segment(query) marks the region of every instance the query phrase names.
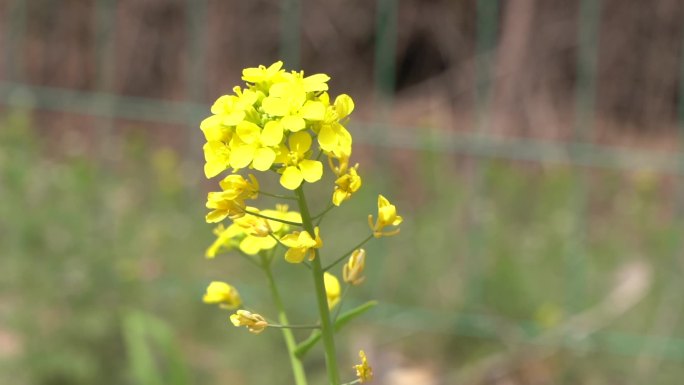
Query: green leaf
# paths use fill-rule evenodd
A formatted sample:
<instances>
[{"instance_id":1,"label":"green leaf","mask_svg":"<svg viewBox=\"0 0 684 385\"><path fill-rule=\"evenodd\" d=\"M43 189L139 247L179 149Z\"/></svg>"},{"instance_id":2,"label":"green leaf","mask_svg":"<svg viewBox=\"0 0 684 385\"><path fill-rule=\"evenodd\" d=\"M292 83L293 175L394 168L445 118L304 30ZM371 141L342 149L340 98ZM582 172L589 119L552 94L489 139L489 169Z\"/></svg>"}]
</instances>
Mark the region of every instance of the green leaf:
<instances>
[{"instance_id":1,"label":"green leaf","mask_svg":"<svg viewBox=\"0 0 684 385\"><path fill-rule=\"evenodd\" d=\"M334 327L335 332L338 332L339 330L353 319L357 317L376 306L379 303L376 301L369 301L363 304L340 315L335 322ZM309 337L298 345L295 351L296 356L301 359L321 338L321 330L314 330Z\"/></svg>"},{"instance_id":2,"label":"green leaf","mask_svg":"<svg viewBox=\"0 0 684 385\"><path fill-rule=\"evenodd\" d=\"M188 385L190 381L182 355L177 345L171 329L161 320L143 312L131 311L124 316L122 327L128 358L130 373L135 384L154 385Z\"/></svg>"}]
</instances>

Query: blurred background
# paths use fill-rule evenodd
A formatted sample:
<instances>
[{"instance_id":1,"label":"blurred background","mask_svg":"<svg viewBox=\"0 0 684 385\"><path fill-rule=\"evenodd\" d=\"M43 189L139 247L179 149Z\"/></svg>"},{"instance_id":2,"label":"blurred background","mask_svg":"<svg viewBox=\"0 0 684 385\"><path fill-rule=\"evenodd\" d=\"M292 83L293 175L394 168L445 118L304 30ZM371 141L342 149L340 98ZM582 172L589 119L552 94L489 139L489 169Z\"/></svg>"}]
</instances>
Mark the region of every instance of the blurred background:
<instances>
[{"instance_id":1,"label":"blurred background","mask_svg":"<svg viewBox=\"0 0 684 385\"><path fill-rule=\"evenodd\" d=\"M462 384L676 384L684 374L684 293L682 242L684 205L684 2L677 0L379 0L281 1L155 0L0 0L0 325L0 383L45 385L116 384L289 384L290 372L279 332L255 336L229 326L226 312L200 302L207 283L218 278L235 284L254 308L272 309L261 273L234 254L205 261L203 253L212 240L211 226L204 222L206 192L217 187L203 176L199 123L215 99L240 83L241 68L284 60L286 68L330 74L331 94L348 93L357 102L350 126L365 185L357 196L325 220L328 252L335 255L366 234L365 216L374 210L379 191L395 202L405 219L400 235L369 244L367 283L349 293L349 305L377 298L381 303L338 336L340 364L351 381L358 348L366 349L379 384L405 385ZM282 263L276 267L293 319L314 318L312 289L295 268ZM305 360L313 383L324 383L324 364L320 347ZM330 194L325 186L313 207L324 208Z\"/></svg>"}]
</instances>

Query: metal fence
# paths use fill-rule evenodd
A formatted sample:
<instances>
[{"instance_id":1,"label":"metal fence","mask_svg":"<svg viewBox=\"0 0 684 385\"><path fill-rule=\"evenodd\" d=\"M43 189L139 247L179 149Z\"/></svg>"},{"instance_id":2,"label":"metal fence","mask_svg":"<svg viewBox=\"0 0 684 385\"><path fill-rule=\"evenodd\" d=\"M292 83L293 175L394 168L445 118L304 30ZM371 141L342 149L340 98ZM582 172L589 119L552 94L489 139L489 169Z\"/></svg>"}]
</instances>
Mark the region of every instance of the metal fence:
<instances>
[{"instance_id":1,"label":"metal fence","mask_svg":"<svg viewBox=\"0 0 684 385\"><path fill-rule=\"evenodd\" d=\"M383 147L415 149L467 155L473 158L470 193L475 197L487 196L480 177L491 159L517 160L571 165L575 173L573 208L577 224L565 257L565 273L569 283L566 305L568 314L575 314L586 306L585 284L587 279L586 246L587 201L586 168L600 168L622 170L644 170L677 177L678 223L684 223L684 154L622 148L592 143L596 97L596 74L601 4L600 0L580 0L580 13L577 31L578 55L576 66L577 82L575 93L575 126L573 140L564 142L495 136L487 132L493 62L496 54L500 2L492 0L477 0L477 34L476 71L477 131L470 133L456 133L449 130L434 132L427 138L420 136L421 128L389 131L390 126L382 121L353 123L358 127L372 127L374 131L358 129L355 138L363 143ZM186 125L194 128L207 113L207 106L202 100L202 67L206 56L204 19L207 12L207 0L187 0L188 54L197 59L188 67L185 80L189 86L186 100L180 102L122 96L104 91L111 88L114 26L110 15L116 7L116 0L95 0L95 12L98 91L81 91L30 85L24 82L21 39L26 29L27 2L23 0L9 1L4 22L4 56L6 73L0 84L0 104L12 108L29 108L78 114L110 119L129 119L137 121ZM634 355L646 353L667 359L684 360L684 338L668 338L603 331L594 332L580 344L567 336L539 339L534 324L521 324L521 329L527 331L528 343L541 345L550 344L576 349L593 348L619 354ZM400 323L405 328L421 329L421 318L442 320L431 326L441 332L496 339L496 320L484 315L435 312L428 309L409 309L386 306L386 322ZM375 56L375 89L389 104L393 95L395 66L394 62L398 25L398 0L377 0ZM302 4L299 0L282 0L281 55L292 67L297 68L301 50L298 31ZM475 304L480 300L482 261L486 254L481 225L473 220L470 232L469 300ZM679 138L684 146L684 60L682 59L679 92L678 117ZM477 210L477 199L473 199L472 210Z\"/></svg>"}]
</instances>

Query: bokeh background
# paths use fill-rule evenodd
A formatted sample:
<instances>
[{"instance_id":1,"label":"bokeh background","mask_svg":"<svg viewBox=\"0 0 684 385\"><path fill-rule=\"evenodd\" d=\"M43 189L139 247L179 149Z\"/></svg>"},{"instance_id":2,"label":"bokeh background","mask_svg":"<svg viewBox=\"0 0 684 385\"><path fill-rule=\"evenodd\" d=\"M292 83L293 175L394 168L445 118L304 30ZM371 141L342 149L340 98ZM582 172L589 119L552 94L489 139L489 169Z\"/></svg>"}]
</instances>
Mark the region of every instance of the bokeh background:
<instances>
[{"instance_id":1,"label":"bokeh background","mask_svg":"<svg viewBox=\"0 0 684 385\"><path fill-rule=\"evenodd\" d=\"M351 368L359 348L367 350L379 384L473 384L677 384L684 374L684 293L682 242L684 212L684 3L679 0L380 0L280 1L158 0L0 0L0 324L0 383L45 385L118 384L289 384L289 369L279 332L255 336L229 326L226 312L200 303L206 283L217 278L236 284L250 304L269 310L270 298L260 273L235 255L205 261L203 252L212 240L211 226L203 222L205 193L217 187L203 177L199 123L215 99L240 83L240 69L283 59L287 68L330 73L332 94L349 93L357 102L350 126L365 185L356 197L326 219L327 246L335 255L366 234L365 216L375 210L375 198L380 191L396 203L405 219L401 235L370 244L367 284L349 294L350 305L377 298L381 304L342 332L338 340L341 368ZM313 319L314 300L308 280L289 265L278 263L277 272L294 319ZM324 383L322 350L314 350L305 362L313 383ZM314 206L324 208L330 192L324 188Z\"/></svg>"}]
</instances>

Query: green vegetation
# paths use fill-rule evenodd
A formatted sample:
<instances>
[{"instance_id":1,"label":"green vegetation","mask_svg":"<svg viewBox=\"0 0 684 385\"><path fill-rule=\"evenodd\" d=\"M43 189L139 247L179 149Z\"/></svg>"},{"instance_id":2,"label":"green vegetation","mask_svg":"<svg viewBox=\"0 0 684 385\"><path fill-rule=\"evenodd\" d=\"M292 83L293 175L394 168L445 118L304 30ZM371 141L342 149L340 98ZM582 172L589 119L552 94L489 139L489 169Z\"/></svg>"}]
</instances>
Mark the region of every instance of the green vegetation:
<instances>
[{"instance_id":1,"label":"green vegetation","mask_svg":"<svg viewBox=\"0 0 684 385\"><path fill-rule=\"evenodd\" d=\"M385 191L406 218L400 235L391 242L368 246L367 284L356 291L346 310L371 298L380 300L372 316L356 318L360 330L337 348L350 352L357 339L366 338L364 345L375 346L375 357L402 351L414 365L428 368L447 380L491 373L483 368L505 368L503 376L546 376L554 383L671 383L683 374L684 340L669 338L683 335L679 255L682 226L676 221L672 178L649 174L589 169L584 179L585 206L576 199L580 179L571 167L492 161L481 162L479 178L468 176L466 161L458 157L426 151L404 154L419 160L420 169L408 170L395 165L363 168L365 173L376 172L352 203L329 214L342 219L329 222L351 223L374 209L378 191ZM0 383L47 385L276 383L289 369L278 331L254 336L228 326L228 313L200 303L201 295L210 279L226 279L235 284L246 299L269 303L268 287L243 286L261 273L236 255L223 255L209 262L202 255L211 241L210 226L203 222L205 194L200 164L190 164L173 151L138 138L117 138L123 149L116 162L106 162L71 151L78 143L44 139L25 113L9 113L0 124ZM289 288L314 298L310 282L285 263L276 263L274 273L286 276ZM367 231L362 222L335 230L341 238L325 240L343 252L348 239L361 239ZM316 371L311 383L321 383L325 377L323 362L310 360L305 363ZM310 307L291 309L297 319L315 318ZM501 360L480 366L491 354L498 354ZM312 203L314 213L327 206L323 201ZM377 366L378 378L392 367ZM595 335L581 338L587 324ZM618 277L633 277L622 288ZM571 322L579 311L583 322ZM354 364L341 362L341 371Z\"/></svg>"}]
</instances>

